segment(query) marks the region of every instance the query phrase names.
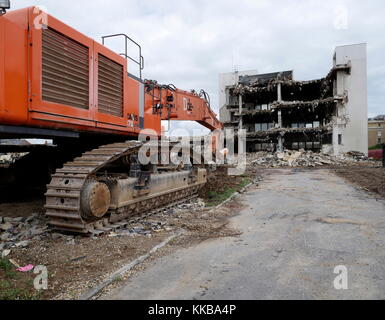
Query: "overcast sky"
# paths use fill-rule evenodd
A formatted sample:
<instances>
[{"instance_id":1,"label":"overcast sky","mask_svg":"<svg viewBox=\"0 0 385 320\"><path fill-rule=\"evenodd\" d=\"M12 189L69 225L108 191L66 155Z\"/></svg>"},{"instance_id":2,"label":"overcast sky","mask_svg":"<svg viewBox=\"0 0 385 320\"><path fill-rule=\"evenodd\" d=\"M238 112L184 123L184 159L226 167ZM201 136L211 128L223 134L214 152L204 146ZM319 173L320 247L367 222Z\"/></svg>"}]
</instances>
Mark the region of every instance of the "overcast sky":
<instances>
[{"instance_id":1,"label":"overcast sky","mask_svg":"<svg viewBox=\"0 0 385 320\"><path fill-rule=\"evenodd\" d=\"M385 93L385 4L383 0L354 1L350 0L299 0L295 1L279 0L223 0L219 1L201 0L81 0L74 1L40 0L10 0L13 9L34 5L44 6L50 14L89 36L99 41L102 35L116 33L125 33L141 44L146 63L144 77L150 79L154 79L161 83L172 83L182 89L205 89L212 98L213 109L218 112L218 74L224 72L255 69L261 73L285 70L294 70L295 80L305 80L325 77L332 65L332 57L335 46L363 42L368 43L368 64L369 116L385 113L385 104L383 100ZM201 127L197 124L185 124L188 128Z\"/></svg>"}]
</instances>

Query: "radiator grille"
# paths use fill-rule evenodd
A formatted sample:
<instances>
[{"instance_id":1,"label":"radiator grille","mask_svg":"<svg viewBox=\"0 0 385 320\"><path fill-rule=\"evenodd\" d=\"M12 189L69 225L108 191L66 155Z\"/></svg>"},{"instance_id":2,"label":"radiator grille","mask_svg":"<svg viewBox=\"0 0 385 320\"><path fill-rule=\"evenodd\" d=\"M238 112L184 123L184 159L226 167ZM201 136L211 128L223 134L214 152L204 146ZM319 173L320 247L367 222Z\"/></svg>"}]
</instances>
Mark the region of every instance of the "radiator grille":
<instances>
[{"instance_id":1,"label":"radiator grille","mask_svg":"<svg viewBox=\"0 0 385 320\"><path fill-rule=\"evenodd\" d=\"M115 62L100 54L99 53L98 72L98 106L99 112L116 116L121 117L123 116L123 66Z\"/></svg>"},{"instance_id":2,"label":"radiator grille","mask_svg":"<svg viewBox=\"0 0 385 320\"><path fill-rule=\"evenodd\" d=\"M42 96L43 100L47 101L80 108L85 109L89 109L89 61L88 48L69 38L51 29L44 29L42 43Z\"/></svg>"}]
</instances>

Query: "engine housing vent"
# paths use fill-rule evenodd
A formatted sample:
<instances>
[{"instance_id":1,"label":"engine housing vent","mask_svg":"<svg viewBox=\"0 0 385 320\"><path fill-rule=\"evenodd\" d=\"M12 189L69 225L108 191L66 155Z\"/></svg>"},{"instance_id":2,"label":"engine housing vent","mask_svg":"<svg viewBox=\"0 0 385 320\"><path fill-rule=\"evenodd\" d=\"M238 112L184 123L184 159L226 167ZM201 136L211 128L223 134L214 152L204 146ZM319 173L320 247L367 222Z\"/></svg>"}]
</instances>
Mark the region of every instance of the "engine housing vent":
<instances>
[{"instance_id":1,"label":"engine housing vent","mask_svg":"<svg viewBox=\"0 0 385 320\"><path fill-rule=\"evenodd\" d=\"M42 42L42 100L85 109L89 109L89 49L85 46L59 33L52 29L43 29Z\"/></svg>"},{"instance_id":2,"label":"engine housing vent","mask_svg":"<svg viewBox=\"0 0 385 320\"><path fill-rule=\"evenodd\" d=\"M98 108L99 112L116 116L121 117L123 116L123 66L120 64L115 62L101 54L99 54L98 65Z\"/></svg>"}]
</instances>

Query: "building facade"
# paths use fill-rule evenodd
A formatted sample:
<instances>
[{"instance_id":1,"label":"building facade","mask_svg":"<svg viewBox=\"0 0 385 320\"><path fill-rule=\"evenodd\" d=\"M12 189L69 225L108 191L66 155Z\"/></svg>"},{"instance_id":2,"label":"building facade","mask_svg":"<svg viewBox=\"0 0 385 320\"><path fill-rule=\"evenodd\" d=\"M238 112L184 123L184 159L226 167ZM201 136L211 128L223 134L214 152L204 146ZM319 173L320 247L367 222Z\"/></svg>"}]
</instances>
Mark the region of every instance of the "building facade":
<instances>
[{"instance_id":1,"label":"building facade","mask_svg":"<svg viewBox=\"0 0 385 320\"><path fill-rule=\"evenodd\" d=\"M369 119L368 124L368 143L369 147L372 147L381 144L385 144L385 115L381 115L374 118Z\"/></svg>"},{"instance_id":2,"label":"building facade","mask_svg":"<svg viewBox=\"0 0 385 320\"><path fill-rule=\"evenodd\" d=\"M358 151L368 154L367 93L366 44L336 47L333 62L333 67L325 78L308 81L297 81L293 79L293 71L284 71L265 74L259 74L255 71L236 72L221 74L219 80L220 118L226 127L236 131L241 128L247 131L247 140L246 147L248 152L267 150L271 151L289 149L293 150L308 149L336 154L351 151Z\"/></svg>"}]
</instances>

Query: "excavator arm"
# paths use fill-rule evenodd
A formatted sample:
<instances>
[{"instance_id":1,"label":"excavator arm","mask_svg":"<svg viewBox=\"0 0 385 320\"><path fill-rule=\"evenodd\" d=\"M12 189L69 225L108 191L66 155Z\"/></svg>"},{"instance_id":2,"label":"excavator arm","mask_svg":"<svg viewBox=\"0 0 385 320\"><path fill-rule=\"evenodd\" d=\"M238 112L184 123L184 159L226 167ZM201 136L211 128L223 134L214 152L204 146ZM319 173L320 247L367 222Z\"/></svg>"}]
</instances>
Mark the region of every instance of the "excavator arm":
<instances>
[{"instance_id":1,"label":"excavator arm","mask_svg":"<svg viewBox=\"0 0 385 320\"><path fill-rule=\"evenodd\" d=\"M217 116L210 107L210 100L208 94L203 90L199 93L193 91L189 92L179 89L172 85L160 85L156 82L147 80L145 83L147 93L151 95L152 99L153 113L160 115L161 120L178 120L195 121L212 131L223 128L223 124L217 119Z\"/></svg>"}]
</instances>

